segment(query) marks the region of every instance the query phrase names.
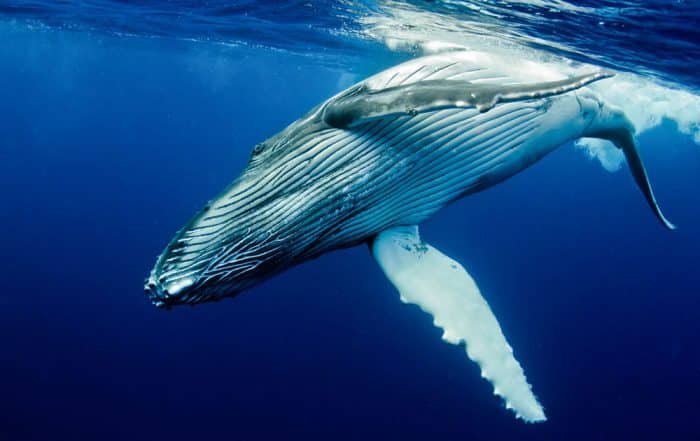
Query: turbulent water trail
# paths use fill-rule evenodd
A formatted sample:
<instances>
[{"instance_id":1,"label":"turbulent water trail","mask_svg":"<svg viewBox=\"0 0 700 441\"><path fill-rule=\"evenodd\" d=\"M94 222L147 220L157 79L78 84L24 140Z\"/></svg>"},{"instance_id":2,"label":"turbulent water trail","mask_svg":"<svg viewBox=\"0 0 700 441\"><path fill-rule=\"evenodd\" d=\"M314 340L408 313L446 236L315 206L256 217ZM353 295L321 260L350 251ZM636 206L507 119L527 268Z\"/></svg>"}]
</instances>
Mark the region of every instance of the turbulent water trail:
<instances>
[{"instance_id":1,"label":"turbulent water trail","mask_svg":"<svg viewBox=\"0 0 700 441\"><path fill-rule=\"evenodd\" d=\"M493 18L486 23L461 20L459 16L451 16L431 10L388 2L382 14L369 15L362 18L363 31L368 37L382 42L392 50L416 53L431 53L455 50L485 50L497 53L506 53L515 58L548 61L565 73L579 63L554 52L535 48L508 36L514 31L503 26L502 17L492 12ZM658 126L666 119L675 122L679 132L689 136L700 146L700 96L691 89L632 72L619 72L614 79L590 86L609 103L621 108L630 118L635 126L638 135ZM598 160L606 170L613 171L618 170L624 161L624 154L609 142L596 139L582 139L576 143L591 156ZM552 2L543 1L539 3L575 8L564 1ZM488 15L488 11L480 9L480 13ZM572 12L592 12L573 9ZM551 48L556 42L548 42ZM593 63L609 65L611 63Z\"/></svg>"},{"instance_id":2,"label":"turbulent water trail","mask_svg":"<svg viewBox=\"0 0 700 441\"><path fill-rule=\"evenodd\" d=\"M393 0L349 2L337 0L309 1L298 0L275 6L249 0L232 3L222 0L202 2L151 0L129 3L113 0L93 0L89 2L57 2L46 0L9 0L0 5L0 18L37 29L62 29L115 34L122 36L140 36L195 40L202 44L219 43L278 49L308 56L337 69L356 74L352 80L387 67L398 59L448 50L471 49L506 52L514 57L558 62L563 71L580 62L613 68L620 73L614 80L594 87L607 101L620 107L629 115L640 134L668 120L675 122L680 132L689 136L700 146L700 78L696 73L700 56L700 3L680 1L625 2L602 0L575 3L562 0L489 1L485 0L428 2L417 1L397 2ZM622 153L605 141L583 140L577 143L608 170L617 170L623 161Z\"/></svg>"}]
</instances>

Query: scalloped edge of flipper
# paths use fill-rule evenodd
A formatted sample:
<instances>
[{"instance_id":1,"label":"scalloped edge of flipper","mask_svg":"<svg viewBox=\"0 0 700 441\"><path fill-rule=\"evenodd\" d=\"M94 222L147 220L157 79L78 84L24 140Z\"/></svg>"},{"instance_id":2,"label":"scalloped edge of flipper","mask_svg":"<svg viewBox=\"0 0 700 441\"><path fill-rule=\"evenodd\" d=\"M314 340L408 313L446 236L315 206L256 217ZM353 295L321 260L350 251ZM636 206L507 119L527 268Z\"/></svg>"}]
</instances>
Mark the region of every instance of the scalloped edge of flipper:
<instances>
[{"instance_id":1,"label":"scalloped edge of flipper","mask_svg":"<svg viewBox=\"0 0 700 441\"><path fill-rule=\"evenodd\" d=\"M373 255L390 282L397 288L402 302L415 304L432 316L434 325L443 330L442 340L454 344L465 343L467 356L479 365L482 377L488 380L494 386L494 394L503 398L506 408L512 410L518 418L530 423L547 421L544 410L534 395L522 369L504 335L496 318L472 278L460 264L421 240L416 226L402 226L385 230L377 235L372 244Z\"/></svg>"}]
</instances>

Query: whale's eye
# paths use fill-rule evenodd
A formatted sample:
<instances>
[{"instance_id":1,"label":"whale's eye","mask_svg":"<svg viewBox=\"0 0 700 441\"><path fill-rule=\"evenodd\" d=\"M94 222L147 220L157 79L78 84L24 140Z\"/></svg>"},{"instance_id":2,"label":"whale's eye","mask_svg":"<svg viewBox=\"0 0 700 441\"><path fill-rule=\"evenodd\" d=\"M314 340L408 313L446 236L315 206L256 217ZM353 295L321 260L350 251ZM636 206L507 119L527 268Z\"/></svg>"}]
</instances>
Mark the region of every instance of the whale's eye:
<instances>
[{"instance_id":1,"label":"whale's eye","mask_svg":"<svg viewBox=\"0 0 700 441\"><path fill-rule=\"evenodd\" d=\"M252 156L256 156L260 154L265 150L266 146L266 144L264 143L258 143L260 144L256 144L252 152Z\"/></svg>"}]
</instances>

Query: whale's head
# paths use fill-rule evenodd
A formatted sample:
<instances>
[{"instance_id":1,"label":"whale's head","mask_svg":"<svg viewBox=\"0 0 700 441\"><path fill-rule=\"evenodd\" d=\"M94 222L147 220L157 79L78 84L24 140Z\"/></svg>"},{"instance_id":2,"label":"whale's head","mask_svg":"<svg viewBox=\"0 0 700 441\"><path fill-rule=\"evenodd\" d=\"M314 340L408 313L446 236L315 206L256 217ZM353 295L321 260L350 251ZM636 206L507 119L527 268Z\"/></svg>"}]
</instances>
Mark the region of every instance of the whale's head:
<instances>
[{"instance_id":1,"label":"whale's head","mask_svg":"<svg viewBox=\"0 0 700 441\"><path fill-rule=\"evenodd\" d=\"M305 126L308 130L296 130L298 126L292 126L279 135L256 147L244 172L216 198L212 200L177 233L157 260L145 284L146 294L156 306L161 307L207 302L233 296L290 267L333 249L360 243L373 231L358 229L348 232L342 224L363 210L361 195L366 194L367 174L349 173L362 158L350 155L333 161L324 161L333 151L327 151L323 140L339 134L337 130L316 126L312 123ZM311 155L304 152L309 148L315 148Z\"/></svg>"},{"instance_id":2,"label":"whale's head","mask_svg":"<svg viewBox=\"0 0 700 441\"><path fill-rule=\"evenodd\" d=\"M225 297L232 297L278 272L295 261L295 255L300 252L299 235L291 228L303 209L302 204L295 208L289 199L297 192L274 183L274 173L251 173L248 170L218 197L206 204L174 237L159 257L145 285L146 294L157 307L167 307L183 304L193 304L218 300Z\"/></svg>"},{"instance_id":3,"label":"whale's head","mask_svg":"<svg viewBox=\"0 0 700 441\"><path fill-rule=\"evenodd\" d=\"M289 243L284 236L279 235L276 229L262 224L257 225L254 217L248 220L244 214L231 213L230 217L216 213L224 211L222 201L218 199L206 205L173 239L159 257L145 285L145 292L155 306L168 308L180 304L193 304L218 300L225 297L232 297L272 275L292 257L288 249ZM218 214L208 215L213 212Z\"/></svg>"}]
</instances>

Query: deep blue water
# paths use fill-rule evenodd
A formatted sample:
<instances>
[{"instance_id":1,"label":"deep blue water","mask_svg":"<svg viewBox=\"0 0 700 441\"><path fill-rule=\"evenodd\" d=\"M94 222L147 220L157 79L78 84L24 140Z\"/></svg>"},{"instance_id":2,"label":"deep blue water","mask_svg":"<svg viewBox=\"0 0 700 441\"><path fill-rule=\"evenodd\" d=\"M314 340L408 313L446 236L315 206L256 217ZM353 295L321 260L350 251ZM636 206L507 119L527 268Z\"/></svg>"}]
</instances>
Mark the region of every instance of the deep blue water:
<instances>
[{"instance_id":1,"label":"deep blue water","mask_svg":"<svg viewBox=\"0 0 700 441\"><path fill-rule=\"evenodd\" d=\"M464 264L479 283L546 411L548 422L529 426L512 418L459 347L444 344L429 317L416 307L403 305L364 246L335 252L293 269L230 301L162 311L150 305L141 286L157 255L189 217L243 169L254 144L275 133L323 99L367 75L414 55L386 50L355 17L386 13L386 4L300 3L287 7L242 2L222 11L224 2L5 2L0 5L0 224L4 231L0 256L0 440L127 439L436 439L517 440L700 439L697 417L700 407L700 271L700 147L670 119L640 135L639 144L661 205L679 229L671 234L657 225L625 168L611 174L569 144L505 183L452 205L421 227L425 239ZM604 2L576 2L580 10L567 12L564 1L511 4L512 16L500 17L506 2L411 4L399 8L428 9L437 16L505 26L504 41L546 48L552 53L641 73L697 91L697 2ZM644 43L617 28L581 26L601 14L649 36Z\"/></svg>"}]
</instances>

